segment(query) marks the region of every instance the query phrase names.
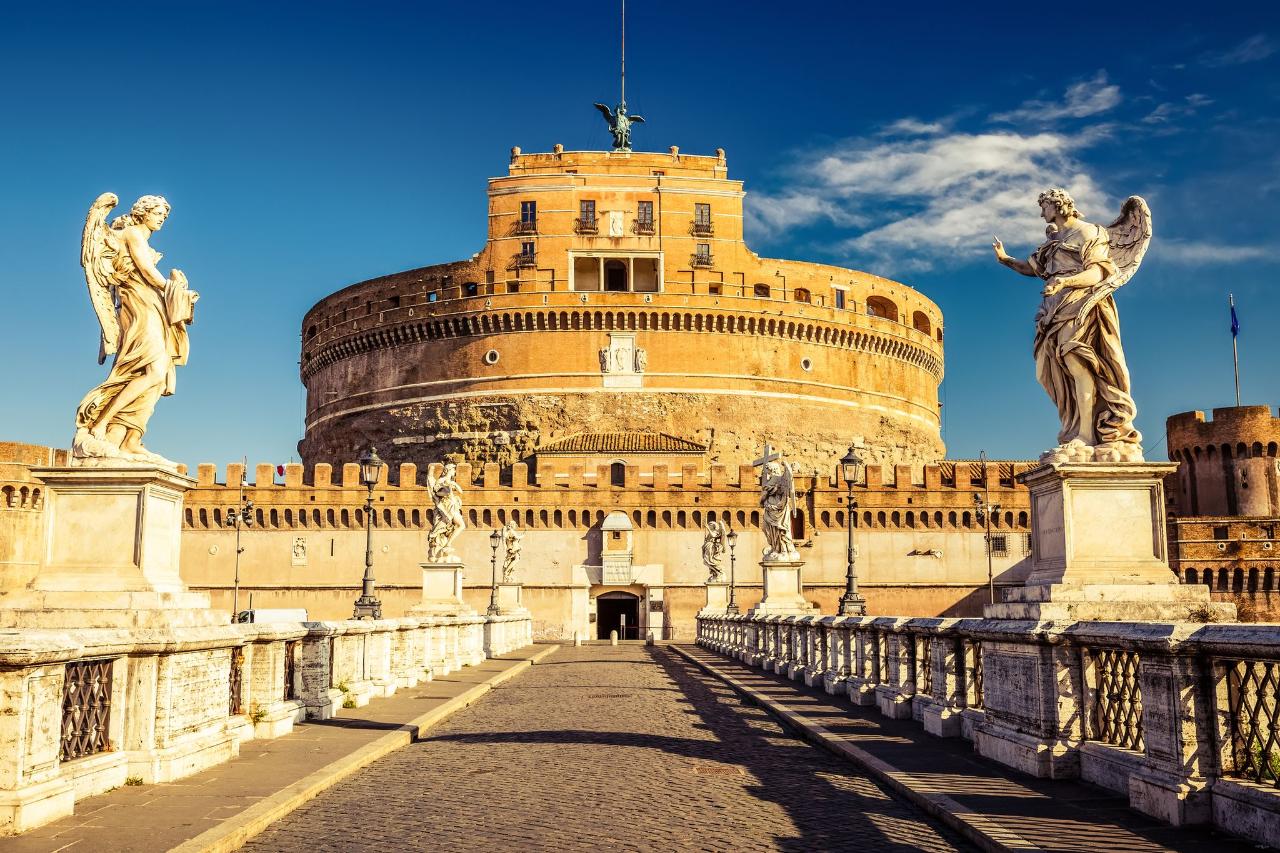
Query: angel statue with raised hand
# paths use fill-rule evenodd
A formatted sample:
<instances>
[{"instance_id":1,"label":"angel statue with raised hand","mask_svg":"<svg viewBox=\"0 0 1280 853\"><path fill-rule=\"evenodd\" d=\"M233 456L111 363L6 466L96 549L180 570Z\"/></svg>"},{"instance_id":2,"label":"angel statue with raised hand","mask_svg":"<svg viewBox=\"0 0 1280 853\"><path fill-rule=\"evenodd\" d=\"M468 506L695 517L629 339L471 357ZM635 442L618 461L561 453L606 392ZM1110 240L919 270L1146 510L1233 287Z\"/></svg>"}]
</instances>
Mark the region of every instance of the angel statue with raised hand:
<instances>
[{"instance_id":1,"label":"angel statue with raised hand","mask_svg":"<svg viewBox=\"0 0 1280 853\"><path fill-rule=\"evenodd\" d=\"M725 549L725 530L723 525L714 518L708 517L702 550L702 559L710 574L706 583L719 582L722 575L721 563Z\"/></svg>"},{"instance_id":2,"label":"angel statue with raised hand","mask_svg":"<svg viewBox=\"0 0 1280 853\"><path fill-rule=\"evenodd\" d=\"M1084 221L1067 191L1054 188L1042 193L1038 199L1048 238L1024 261L1009 257L998 237L992 242L997 261L1021 274L1043 279L1042 300L1035 319L1034 353L1039 380L1058 409L1061 425L1057 446L1041 455L1044 462L1142 462L1141 436L1134 426L1136 407L1131 394L1129 373L1122 349L1117 308L1113 295L1138 270L1152 235L1151 216L1145 200L1135 195L1125 200L1119 217L1106 228Z\"/></svg>"},{"instance_id":3,"label":"angel statue with raised hand","mask_svg":"<svg viewBox=\"0 0 1280 853\"><path fill-rule=\"evenodd\" d=\"M466 527L462 512L462 488L455 478L457 469L456 464L450 461L443 464L439 478L435 477L429 467L427 475L427 488L433 504L432 525L427 538L428 562L449 562L458 560L451 544Z\"/></svg>"},{"instance_id":4,"label":"angel statue with raised hand","mask_svg":"<svg viewBox=\"0 0 1280 853\"><path fill-rule=\"evenodd\" d=\"M794 482L794 475L790 464L776 456L762 465L760 484L761 527L766 541L763 560L793 560L800 558L793 538L791 526L797 503Z\"/></svg>"},{"instance_id":5,"label":"angel statue with raised hand","mask_svg":"<svg viewBox=\"0 0 1280 853\"><path fill-rule=\"evenodd\" d=\"M631 151L631 123L644 123L644 117L637 115L628 115L625 100L616 106L616 111L601 103L593 104L604 116L614 140L613 151Z\"/></svg>"},{"instance_id":6,"label":"angel statue with raised hand","mask_svg":"<svg viewBox=\"0 0 1280 853\"><path fill-rule=\"evenodd\" d=\"M96 467L138 463L174 468L176 464L146 450L141 441L158 398L175 393L176 366L186 363L189 351L188 327L199 294L189 289L184 274L175 268L166 279L156 267L162 256L150 247L148 238L162 227L172 208L162 196L146 195L137 200L129 212L107 224L107 215L119 202L114 193L103 193L89 209L83 234L81 259L91 300L101 326L99 364L115 356L108 377L84 397L77 411L71 464Z\"/></svg>"},{"instance_id":7,"label":"angel statue with raised hand","mask_svg":"<svg viewBox=\"0 0 1280 853\"><path fill-rule=\"evenodd\" d=\"M514 583L516 574L516 570L520 557L524 533L519 528L513 516L503 527L501 534L505 549L502 571L504 583Z\"/></svg>"}]
</instances>

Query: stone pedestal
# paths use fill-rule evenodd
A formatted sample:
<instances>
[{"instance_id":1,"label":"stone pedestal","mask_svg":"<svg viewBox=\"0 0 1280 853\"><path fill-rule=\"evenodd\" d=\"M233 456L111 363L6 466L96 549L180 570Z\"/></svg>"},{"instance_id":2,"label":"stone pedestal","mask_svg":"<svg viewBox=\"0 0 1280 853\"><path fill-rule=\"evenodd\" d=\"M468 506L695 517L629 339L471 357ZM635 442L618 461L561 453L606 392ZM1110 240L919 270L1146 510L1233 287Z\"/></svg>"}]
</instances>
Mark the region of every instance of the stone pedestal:
<instances>
[{"instance_id":1,"label":"stone pedestal","mask_svg":"<svg viewBox=\"0 0 1280 853\"><path fill-rule=\"evenodd\" d=\"M500 615L523 615L529 612L522 602L522 584L514 582L499 582L497 586L496 600Z\"/></svg>"},{"instance_id":2,"label":"stone pedestal","mask_svg":"<svg viewBox=\"0 0 1280 853\"><path fill-rule=\"evenodd\" d=\"M803 596L802 567L805 561L798 559L788 559L762 560L763 598L748 614L753 616L772 615L812 615L818 612L817 608L808 603Z\"/></svg>"},{"instance_id":3,"label":"stone pedestal","mask_svg":"<svg viewBox=\"0 0 1280 853\"><path fill-rule=\"evenodd\" d=\"M727 612L729 584L725 582L713 581L708 581L706 585L706 602L704 608L700 611L700 615L723 615Z\"/></svg>"},{"instance_id":4,"label":"stone pedestal","mask_svg":"<svg viewBox=\"0 0 1280 853\"><path fill-rule=\"evenodd\" d=\"M1206 586L1181 585L1167 563L1163 478L1177 468L1174 463L1065 463L1042 465L1018 476L1030 489L1032 533L1031 569L1024 587L1005 590L1005 601L984 607L986 618L1029 620L1166 621L1234 621L1235 605L1212 603Z\"/></svg>"},{"instance_id":5,"label":"stone pedestal","mask_svg":"<svg viewBox=\"0 0 1280 853\"><path fill-rule=\"evenodd\" d=\"M46 485L46 546L35 579L21 589L0 589L0 627L45 628L129 628L206 627L230 623L227 616L211 609L208 595L189 592L178 572L184 495L195 481L162 468L48 468L31 470Z\"/></svg>"},{"instance_id":6,"label":"stone pedestal","mask_svg":"<svg viewBox=\"0 0 1280 853\"><path fill-rule=\"evenodd\" d=\"M463 563L456 559L448 562L427 562L420 564L423 572L423 590L422 601L409 609L408 614L414 616L453 616L474 615L475 611L465 603L462 596L463 582Z\"/></svg>"}]
</instances>

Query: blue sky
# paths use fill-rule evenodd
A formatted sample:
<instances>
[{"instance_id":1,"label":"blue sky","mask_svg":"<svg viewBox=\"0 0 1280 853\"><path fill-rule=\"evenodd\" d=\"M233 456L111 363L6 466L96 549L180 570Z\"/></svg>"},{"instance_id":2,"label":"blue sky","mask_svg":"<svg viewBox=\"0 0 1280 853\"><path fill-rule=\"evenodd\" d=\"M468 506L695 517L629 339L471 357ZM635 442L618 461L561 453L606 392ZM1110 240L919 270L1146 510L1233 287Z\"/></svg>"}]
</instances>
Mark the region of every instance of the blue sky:
<instances>
[{"instance_id":1,"label":"blue sky","mask_svg":"<svg viewBox=\"0 0 1280 853\"><path fill-rule=\"evenodd\" d=\"M1117 6L1114 12L1036 4L791 4L634 2L628 20L628 102L649 121L634 132L640 150L728 151L731 176L747 181L750 243L760 254L841 264L899 278L938 301L947 320L944 440L950 457L1031 457L1054 442L1057 415L1035 380L1029 349L1039 284L994 265L989 248L992 232L1023 256L1042 233L1034 196L1045 185L1066 184L1088 218L1107 223L1130 193L1148 198L1157 235L1141 271L1118 295L1124 339L1149 458L1164 458L1163 423L1171 412L1233 404L1227 291L1234 291L1241 316L1242 401L1274 405L1280 394L1277 276L1280 263L1280 8L1275 4ZM567 0L559 4L216 3L28 4L7 12L0 43L3 309L0 313L0 439L67 446L76 403L104 374L96 363L97 331L77 260L86 207L99 192L165 194L175 210L152 244L201 291L190 365L179 371L179 394L160 403L147 438L152 450L182 461L289 461L301 432L303 395L297 376L299 319L318 298L350 282L411 267L468 257L484 240L486 177L504 172L508 149L607 149L610 138L591 102L617 99L617 4Z\"/></svg>"}]
</instances>

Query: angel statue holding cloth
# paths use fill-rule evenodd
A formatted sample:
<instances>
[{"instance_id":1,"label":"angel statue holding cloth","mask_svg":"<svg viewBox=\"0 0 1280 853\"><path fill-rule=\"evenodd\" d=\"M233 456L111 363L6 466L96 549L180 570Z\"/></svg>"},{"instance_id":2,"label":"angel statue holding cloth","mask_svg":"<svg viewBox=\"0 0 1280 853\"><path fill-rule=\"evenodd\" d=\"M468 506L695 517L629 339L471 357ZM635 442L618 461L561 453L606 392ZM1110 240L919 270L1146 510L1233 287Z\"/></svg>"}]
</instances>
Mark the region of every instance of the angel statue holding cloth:
<instances>
[{"instance_id":1,"label":"angel statue holding cloth","mask_svg":"<svg viewBox=\"0 0 1280 853\"><path fill-rule=\"evenodd\" d=\"M1039 380L1058 409L1061 426L1057 446L1041 455L1042 462L1142 462L1141 436L1134 426L1136 407L1130 391L1130 378L1122 348L1114 292L1132 277L1141 263L1152 234L1150 211L1145 201L1136 195L1125 200L1119 217L1106 228L1084 221L1071 196L1064 189L1050 189L1038 197L1042 218L1048 223L1046 240L1024 262L1008 255L998 237L992 244L998 262L1023 275L1043 279L1042 300L1035 318L1034 352Z\"/></svg>"},{"instance_id":2,"label":"angel statue holding cloth","mask_svg":"<svg viewBox=\"0 0 1280 853\"><path fill-rule=\"evenodd\" d=\"M99 364L115 356L108 377L84 397L77 410L72 465L94 467L144 464L172 468L176 464L145 449L141 442L158 398L175 393L176 366L186 363L189 351L188 327L199 294L188 289L185 275L175 268L166 279L156 267L162 256L150 247L148 238L162 227L172 208L162 196L142 195L128 213L107 224L107 216L119 201L114 193L103 193L92 203L83 232L81 260L91 300L101 328Z\"/></svg>"}]
</instances>

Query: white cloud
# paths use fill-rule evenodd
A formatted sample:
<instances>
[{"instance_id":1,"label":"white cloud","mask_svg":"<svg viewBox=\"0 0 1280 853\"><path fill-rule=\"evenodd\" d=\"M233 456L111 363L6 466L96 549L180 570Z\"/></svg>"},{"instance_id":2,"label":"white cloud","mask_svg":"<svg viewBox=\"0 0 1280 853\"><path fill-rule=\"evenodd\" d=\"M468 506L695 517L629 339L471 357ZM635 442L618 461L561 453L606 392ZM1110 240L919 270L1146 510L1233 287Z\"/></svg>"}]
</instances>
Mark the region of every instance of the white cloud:
<instances>
[{"instance_id":1,"label":"white cloud","mask_svg":"<svg viewBox=\"0 0 1280 853\"><path fill-rule=\"evenodd\" d=\"M1061 101L1030 100L1013 110L992 115L991 121L1010 123L1029 122L1045 123L1068 118L1085 118L1111 110L1123 100L1119 87L1108 82L1106 72L1100 69L1091 79L1075 83L1067 88Z\"/></svg>"},{"instance_id":2,"label":"white cloud","mask_svg":"<svg viewBox=\"0 0 1280 853\"><path fill-rule=\"evenodd\" d=\"M1274 250L1263 246L1245 245L1227 245L1205 242L1175 240L1160 241L1158 237L1153 239L1149 252L1151 257L1187 265L1200 265L1220 263L1238 263L1265 259L1270 260L1276 256Z\"/></svg>"},{"instance_id":3,"label":"white cloud","mask_svg":"<svg viewBox=\"0 0 1280 853\"><path fill-rule=\"evenodd\" d=\"M940 122L925 122L913 117L906 117L892 122L883 129L880 135L885 136L897 135L910 136L935 135L946 131L946 126Z\"/></svg>"},{"instance_id":4,"label":"white cloud","mask_svg":"<svg viewBox=\"0 0 1280 853\"><path fill-rule=\"evenodd\" d=\"M761 234L827 221L852 226L859 232L833 246L837 251L874 261L877 270L917 270L963 263L989 252L992 235L999 234L1012 254L1024 253L1042 240L1044 224L1038 217L1037 195L1049 186L1065 186L1094 221L1109 221L1113 205L1076 158L1076 152L1105 135L1105 127L1071 135L1046 132L1025 134L1009 131L962 133L887 141L851 140L809 155L795 168L796 182L781 194L748 196L749 227Z\"/></svg>"},{"instance_id":5,"label":"white cloud","mask_svg":"<svg viewBox=\"0 0 1280 853\"><path fill-rule=\"evenodd\" d=\"M1267 58L1276 52L1278 46L1264 34L1256 34L1230 49L1222 52L1204 54L1200 60L1202 64L1208 67L1219 67L1239 65L1260 61Z\"/></svg>"},{"instance_id":6,"label":"white cloud","mask_svg":"<svg viewBox=\"0 0 1280 853\"><path fill-rule=\"evenodd\" d=\"M1213 104L1213 100L1207 96L1199 93L1190 94L1181 102L1163 102L1159 104L1147 115L1141 120L1145 123L1165 125L1179 118L1185 118L1193 116L1199 108Z\"/></svg>"}]
</instances>

